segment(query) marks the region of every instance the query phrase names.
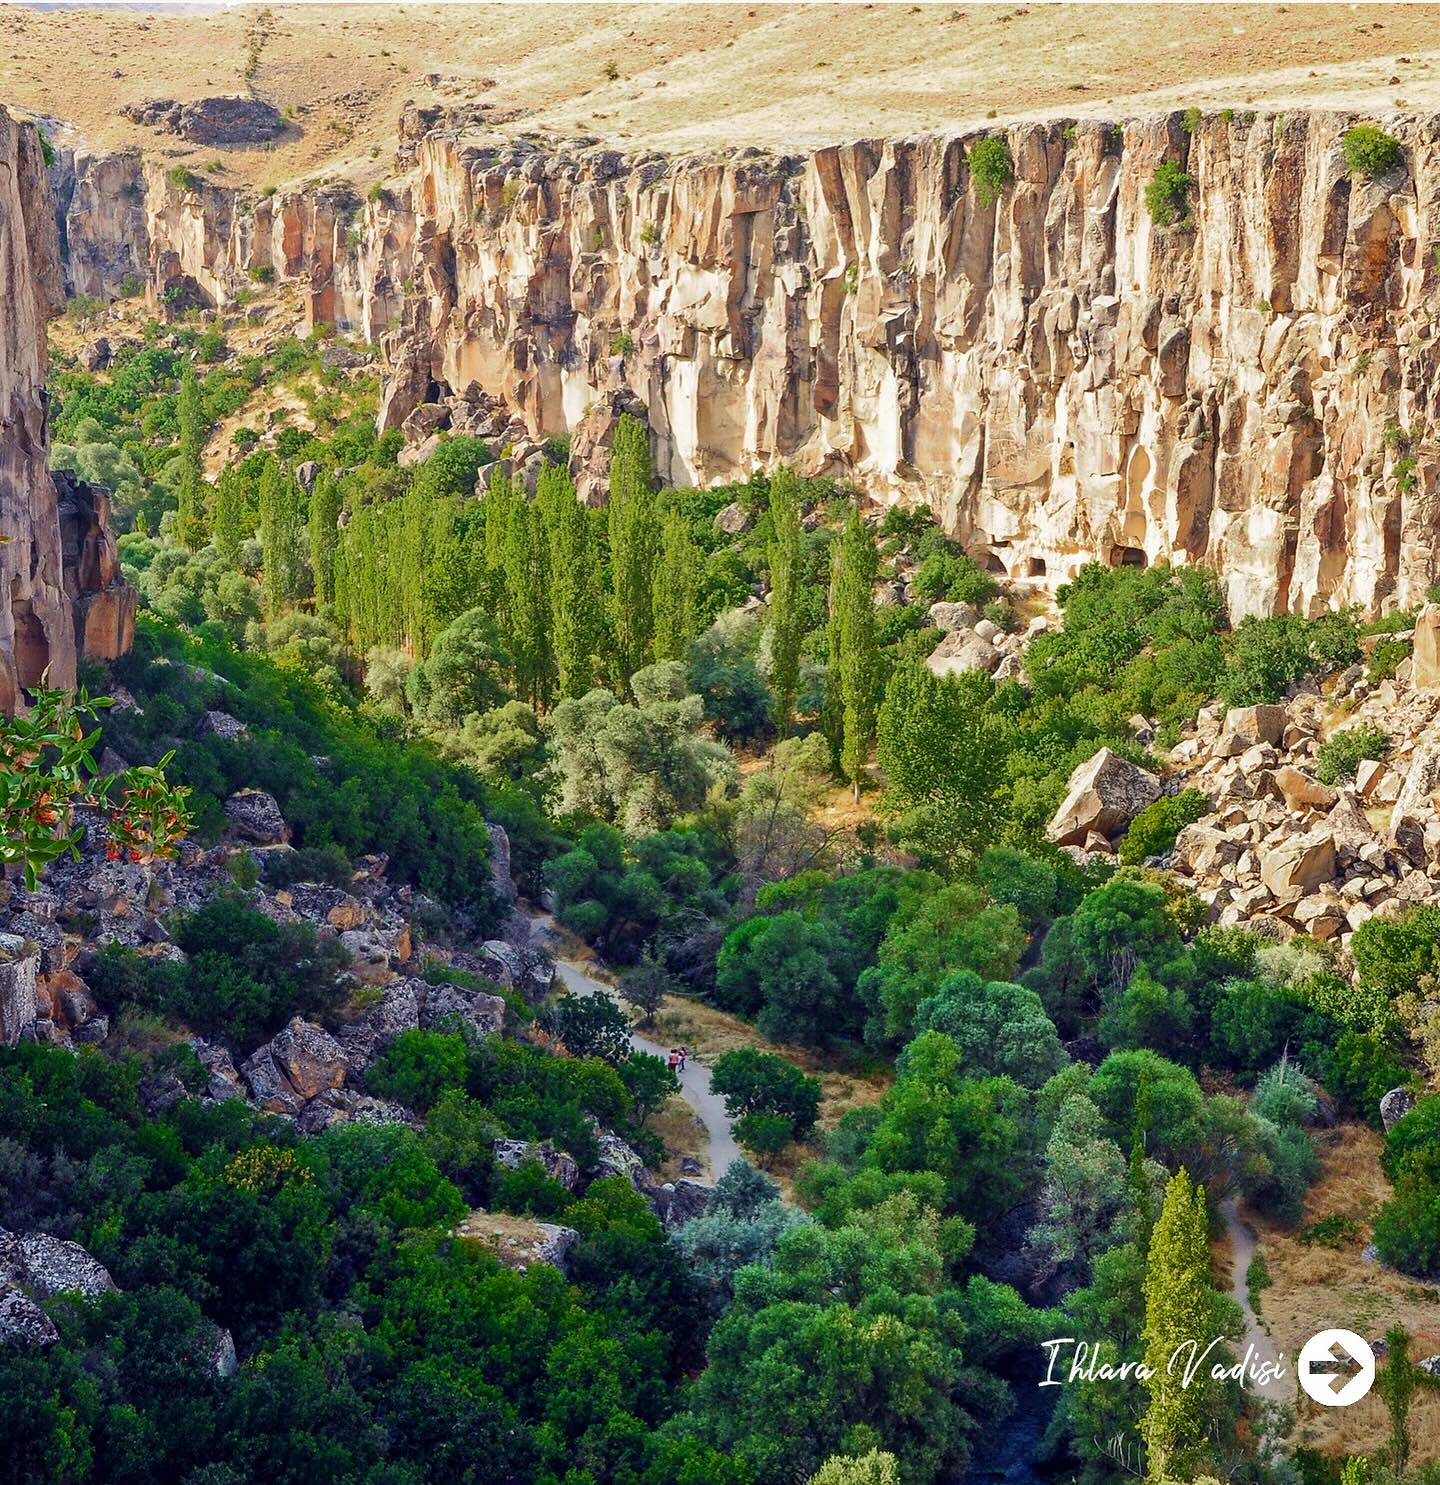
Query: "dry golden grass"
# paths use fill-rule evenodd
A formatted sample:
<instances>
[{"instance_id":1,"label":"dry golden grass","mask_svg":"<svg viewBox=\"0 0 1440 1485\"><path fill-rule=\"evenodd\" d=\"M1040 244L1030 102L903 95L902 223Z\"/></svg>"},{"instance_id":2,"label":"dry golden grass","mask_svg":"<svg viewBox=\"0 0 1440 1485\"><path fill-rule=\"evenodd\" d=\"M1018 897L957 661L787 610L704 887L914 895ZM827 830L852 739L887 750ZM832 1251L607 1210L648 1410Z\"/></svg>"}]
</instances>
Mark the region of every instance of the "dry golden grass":
<instances>
[{"instance_id":1,"label":"dry golden grass","mask_svg":"<svg viewBox=\"0 0 1440 1485\"><path fill-rule=\"evenodd\" d=\"M1251 5L953 6L935 5L270 5L158 13L119 5L40 11L0 7L0 101L73 122L95 148L140 144L154 155L200 168L219 156L222 181L284 185L333 171L364 182L389 172L402 103L485 100L507 133L531 130L688 152L738 143L797 149L858 137L979 128L995 117L1099 116L1114 119L1187 107L1279 109L1301 105L1374 109L1440 106L1435 6L1306 5L1302 26L1282 7ZM118 109L153 95L184 99L250 90L291 115L291 128L272 148L216 152L127 123Z\"/></svg>"},{"instance_id":2,"label":"dry golden grass","mask_svg":"<svg viewBox=\"0 0 1440 1485\"><path fill-rule=\"evenodd\" d=\"M1273 1282L1259 1297L1262 1322L1291 1365L1306 1339L1323 1327L1345 1327L1374 1340L1398 1321L1410 1331L1413 1360L1440 1353L1440 1291L1360 1259L1374 1214L1390 1194L1389 1184L1378 1166L1381 1138L1363 1126L1348 1125L1316 1135L1322 1159L1322 1175L1307 1196L1304 1219L1290 1231L1251 1213L1244 1214L1255 1230ZM1294 1443L1335 1455L1374 1451L1389 1437L1384 1403L1373 1392L1358 1404L1343 1408L1324 1408L1301 1395ZM1416 1463L1440 1460L1440 1393L1416 1392L1411 1421ZM1331 1215L1349 1217L1360 1224L1359 1235L1340 1250L1299 1242L1297 1232L1307 1224Z\"/></svg>"},{"instance_id":3,"label":"dry golden grass","mask_svg":"<svg viewBox=\"0 0 1440 1485\"><path fill-rule=\"evenodd\" d=\"M720 1173L710 1171L708 1134L704 1125L682 1096L675 1095L646 1122L648 1130L659 1137L665 1145L667 1157L659 1168L661 1179L671 1181L686 1177L682 1164L686 1156L701 1163L712 1179Z\"/></svg>"}]
</instances>

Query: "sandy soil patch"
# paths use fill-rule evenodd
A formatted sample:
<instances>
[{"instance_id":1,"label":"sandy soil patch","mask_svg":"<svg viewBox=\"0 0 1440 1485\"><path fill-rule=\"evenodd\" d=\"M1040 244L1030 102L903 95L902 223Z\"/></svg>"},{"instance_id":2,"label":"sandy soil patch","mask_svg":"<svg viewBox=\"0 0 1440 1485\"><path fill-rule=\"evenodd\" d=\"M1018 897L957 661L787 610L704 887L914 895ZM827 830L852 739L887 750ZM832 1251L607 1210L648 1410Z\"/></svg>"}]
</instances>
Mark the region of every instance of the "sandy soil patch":
<instances>
[{"instance_id":1,"label":"sandy soil patch","mask_svg":"<svg viewBox=\"0 0 1440 1485\"><path fill-rule=\"evenodd\" d=\"M286 184L327 172L374 180L391 171L396 121L404 102L485 101L506 133L541 129L559 138L591 135L624 145L698 151L736 143L799 149L863 136L974 129L997 117L1124 116L1193 106L1282 109L1300 104L1371 111L1440 109L1440 11L1435 6L1001 5L451 5L323 6L274 3L167 14L114 6L43 12L13 5L0 11L0 101L72 122L93 146L139 145L162 158L203 166L220 157L219 181ZM118 109L150 97L195 98L250 92L287 114L287 133L267 149L216 151L128 123Z\"/></svg>"}]
</instances>

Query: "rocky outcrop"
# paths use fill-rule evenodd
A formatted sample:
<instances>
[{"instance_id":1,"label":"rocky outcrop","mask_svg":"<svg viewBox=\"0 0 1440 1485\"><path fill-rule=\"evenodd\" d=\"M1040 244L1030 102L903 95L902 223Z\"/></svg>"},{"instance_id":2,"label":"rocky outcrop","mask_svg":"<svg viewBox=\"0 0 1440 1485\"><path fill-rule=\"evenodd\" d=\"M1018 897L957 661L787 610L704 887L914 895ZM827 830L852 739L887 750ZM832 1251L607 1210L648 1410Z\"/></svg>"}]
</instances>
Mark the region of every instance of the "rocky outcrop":
<instances>
[{"instance_id":1,"label":"rocky outcrop","mask_svg":"<svg viewBox=\"0 0 1440 1485\"><path fill-rule=\"evenodd\" d=\"M0 711L14 711L21 688L36 686L47 674L51 684L66 686L74 683L76 659L72 609L66 598L56 489L47 469L46 319L60 306L63 292L59 247L42 150L35 128L19 124L0 108L0 291L6 307L0 315Z\"/></svg>"},{"instance_id":2,"label":"rocky outcrop","mask_svg":"<svg viewBox=\"0 0 1440 1485\"><path fill-rule=\"evenodd\" d=\"M412 175L363 202L341 187L255 199L214 183L172 179L155 161L140 166L151 295L224 301L265 271L302 283L310 316L380 340L389 366L382 425L398 426L421 404L446 401L473 383L518 412L532 437L568 433L585 490L617 407L645 409L659 474L679 486L734 479L779 461L857 481L879 497L924 500L991 569L1056 584L1086 563L1206 562L1221 572L1232 614L1414 603L1440 572L1434 532L1440 464L1429 455L1431 398L1440 352L1429 309L1440 270L1428 248L1440 231L1436 119L1399 115L1381 121L1405 146L1407 165L1379 181L1348 177L1339 142L1351 118L1322 112L1207 117L1190 132L1176 115L1128 122L1027 123L1005 130L1015 178L990 205L974 190L965 138L867 140L782 158L753 149L687 159L508 140L484 132L485 114L409 111L399 166ZM121 233L78 167L67 231L73 260ZM1144 206L1145 188L1162 161L1178 162L1193 180L1182 227L1157 228Z\"/></svg>"},{"instance_id":3,"label":"rocky outcrop","mask_svg":"<svg viewBox=\"0 0 1440 1485\"><path fill-rule=\"evenodd\" d=\"M0 932L0 1047L17 1046L24 1032L37 1018L37 974L40 961L40 951L36 944L16 934Z\"/></svg>"},{"instance_id":4,"label":"rocky outcrop","mask_svg":"<svg viewBox=\"0 0 1440 1485\"><path fill-rule=\"evenodd\" d=\"M1155 776L1104 747L1072 773L1064 799L1046 830L1051 840L1060 845L1083 845L1094 837L1105 841L1121 832L1138 812L1161 797L1161 783Z\"/></svg>"},{"instance_id":5,"label":"rocky outcrop","mask_svg":"<svg viewBox=\"0 0 1440 1485\"><path fill-rule=\"evenodd\" d=\"M103 491L48 470L47 361L45 321L64 302L60 244L47 169L37 132L0 110L0 292L6 308L0 316L0 712L13 711L21 701L21 691L46 681L53 686L73 686L78 653L113 659L130 647L137 596L121 578L114 540L108 530L108 498Z\"/></svg>"},{"instance_id":6,"label":"rocky outcrop","mask_svg":"<svg viewBox=\"0 0 1440 1485\"><path fill-rule=\"evenodd\" d=\"M284 131L284 121L277 107L260 99L246 96L213 96L182 103L172 99L150 99L121 110L131 121L178 135L197 144L232 147L262 144L275 139Z\"/></svg>"}]
</instances>

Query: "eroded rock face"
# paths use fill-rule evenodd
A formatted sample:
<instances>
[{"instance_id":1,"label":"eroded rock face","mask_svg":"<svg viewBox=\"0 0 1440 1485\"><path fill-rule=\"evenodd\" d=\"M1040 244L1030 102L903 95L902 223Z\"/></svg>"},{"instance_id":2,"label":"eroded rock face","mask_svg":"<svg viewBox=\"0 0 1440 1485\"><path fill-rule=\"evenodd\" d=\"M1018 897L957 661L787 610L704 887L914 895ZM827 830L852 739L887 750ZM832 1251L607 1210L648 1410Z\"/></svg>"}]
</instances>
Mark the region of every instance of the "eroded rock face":
<instances>
[{"instance_id":1,"label":"eroded rock face","mask_svg":"<svg viewBox=\"0 0 1440 1485\"><path fill-rule=\"evenodd\" d=\"M129 649L137 596L121 577L114 539L107 528L109 506L106 492L47 469L48 448L46 319L63 304L64 286L54 197L36 130L14 120L0 107L0 374L0 712L15 711L24 690L46 682L64 688L74 684L77 653L112 659Z\"/></svg>"},{"instance_id":2,"label":"eroded rock face","mask_svg":"<svg viewBox=\"0 0 1440 1485\"><path fill-rule=\"evenodd\" d=\"M1152 774L1116 754L1107 746L1074 771L1069 781L1066 796L1046 830L1050 839L1061 845L1081 845L1092 835L1108 838L1119 833L1139 811L1160 798L1160 781Z\"/></svg>"},{"instance_id":3,"label":"eroded rock face","mask_svg":"<svg viewBox=\"0 0 1440 1485\"><path fill-rule=\"evenodd\" d=\"M1016 178L993 207L979 204L961 139L866 140L786 158L745 151L689 160L587 147L552 151L482 133L484 114L410 111L399 166L414 175L373 202L331 190L249 201L224 186L176 186L157 161L143 167L151 294L175 287L211 302L231 296L257 267L303 283L310 316L381 341L388 366L382 427L475 382L518 411L531 435L571 433L582 491L589 491L617 407L645 409L659 475L679 487L738 478L779 461L856 480L877 496L925 501L987 566L1054 585L1086 563L1206 562L1221 573L1232 615L1417 601L1440 572L1435 536L1440 463L1385 439L1387 424L1420 430L1440 356L1428 309L1440 199L1432 117L1386 118L1414 167L1379 181L1349 180L1339 146L1350 117L1320 112L1204 119L1191 135L1177 115L1129 122L1027 123L1006 130ZM1168 158L1193 176L1191 231L1155 228L1142 199L1156 167ZM73 255L90 225L115 236L88 205L68 220Z\"/></svg>"},{"instance_id":4,"label":"eroded rock face","mask_svg":"<svg viewBox=\"0 0 1440 1485\"><path fill-rule=\"evenodd\" d=\"M0 711L14 711L21 688L36 686L47 673L50 685L67 686L74 684L76 657L72 611L65 592L57 495L47 467L46 321L63 299L59 246L45 164L36 130L14 120L0 107L0 294L5 304L0 316Z\"/></svg>"}]
</instances>

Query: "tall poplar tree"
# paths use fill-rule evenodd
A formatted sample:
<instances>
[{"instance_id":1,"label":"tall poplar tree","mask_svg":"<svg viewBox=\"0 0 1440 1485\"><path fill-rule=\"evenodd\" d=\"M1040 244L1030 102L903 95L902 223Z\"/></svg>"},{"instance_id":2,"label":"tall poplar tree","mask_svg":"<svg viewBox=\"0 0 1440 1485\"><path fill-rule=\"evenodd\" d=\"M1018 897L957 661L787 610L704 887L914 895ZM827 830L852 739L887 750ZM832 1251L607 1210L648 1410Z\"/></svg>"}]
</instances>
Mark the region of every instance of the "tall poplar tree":
<instances>
[{"instance_id":1,"label":"tall poplar tree","mask_svg":"<svg viewBox=\"0 0 1440 1485\"><path fill-rule=\"evenodd\" d=\"M774 721L781 741L787 736L794 716L799 689L800 655L803 632L800 605L802 579L800 485L792 471L782 465L775 473L770 483L769 504L772 532L769 553L770 579L771 682L774 699Z\"/></svg>"},{"instance_id":2,"label":"tall poplar tree","mask_svg":"<svg viewBox=\"0 0 1440 1485\"><path fill-rule=\"evenodd\" d=\"M662 518L659 562L655 573L653 591L654 652L656 661L683 661L696 632L696 602L703 570L703 555L691 536L689 524L678 511L670 511Z\"/></svg>"},{"instance_id":3,"label":"tall poplar tree","mask_svg":"<svg viewBox=\"0 0 1440 1485\"><path fill-rule=\"evenodd\" d=\"M228 563L235 565L245 534L245 493L240 475L234 466L227 466L221 474L215 492L214 535L217 548Z\"/></svg>"},{"instance_id":4,"label":"tall poplar tree","mask_svg":"<svg viewBox=\"0 0 1440 1485\"><path fill-rule=\"evenodd\" d=\"M338 523L342 505L339 482L327 474L317 481L311 495L309 515L309 543L315 598L320 604L331 605L335 599L335 563L339 536Z\"/></svg>"},{"instance_id":5,"label":"tall poplar tree","mask_svg":"<svg viewBox=\"0 0 1440 1485\"><path fill-rule=\"evenodd\" d=\"M655 500L652 490L648 432L643 422L626 413L617 424L611 451L608 512L612 589L612 610L619 684L627 689L633 673L650 662L653 646L653 587L659 540Z\"/></svg>"},{"instance_id":6,"label":"tall poplar tree","mask_svg":"<svg viewBox=\"0 0 1440 1485\"><path fill-rule=\"evenodd\" d=\"M1154 1481L1183 1478L1181 1455L1201 1439L1210 1380L1208 1361L1201 1364L1185 1386L1186 1342L1196 1342L1202 1351L1212 1337L1215 1314L1210 1276L1207 1214L1203 1186L1193 1185L1184 1166L1171 1178L1150 1240L1145 1279L1144 1361L1151 1374L1144 1382L1151 1397L1141 1427L1147 1445L1147 1474Z\"/></svg>"},{"instance_id":7,"label":"tall poplar tree","mask_svg":"<svg viewBox=\"0 0 1440 1485\"><path fill-rule=\"evenodd\" d=\"M602 645L603 617L599 578L599 555L592 540L590 515L578 500L567 470L562 465L548 465L540 474L537 498L545 517L550 549L551 637L558 695L563 698L580 698L595 685L597 657Z\"/></svg>"},{"instance_id":8,"label":"tall poplar tree","mask_svg":"<svg viewBox=\"0 0 1440 1485\"><path fill-rule=\"evenodd\" d=\"M259 497L264 589L267 615L271 620L279 615L287 601L298 595L301 586L302 570L299 505L295 483L274 459L269 459L261 475Z\"/></svg>"},{"instance_id":9,"label":"tall poplar tree","mask_svg":"<svg viewBox=\"0 0 1440 1485\"><path fill-rule=\"evenodd\" d=\"M550 643L551 617L542 513L533 503L520 499L509 513L504 566L508 621L505 631L506 645L511 658L515 694L543 712L553 697L553 673Z\"/></svg>"},{"instance_id":10,"label":"tall poplar tree","mask_svg":"<svg viewBox=\"0 0 1440 1485\"><path fill-rule=\"evenodd\" d=\"M521 500L512 481L497 466L492 471L483 504L485 522L484 563L495 602L497 619L504 628L508 620L508 592L504 578L510 521Z\"/></svg>"},{"instance_id":11,"label":"tall poplar tree","mask_svg":"<svg viewBox=\"0 0 1440 1485\"><path fill-rule=\"evenodd\" d=\"M841 732L840 762L843 773L852 781L855 800L859 799L863 775L876 732L879 676L879 654L874 615L873 590L879 561L873 537L858 508L853 506L841 542L840 562L833 590L834 645L837 650Z\"/></svg>"},{"instance_id":12,"label":"tall poplar tree","mask_svg":"<svg viewBox=\"0 0 1440 1485\"><path fill-rule=\"evenodd\" d=\"M205 434L198 384L192 367L187 365L182 375L178 404L180 477L177 493L177 539L187 550L194 551L204 544L206 531L202 458Z\"/></svg>"}]
</instances>

